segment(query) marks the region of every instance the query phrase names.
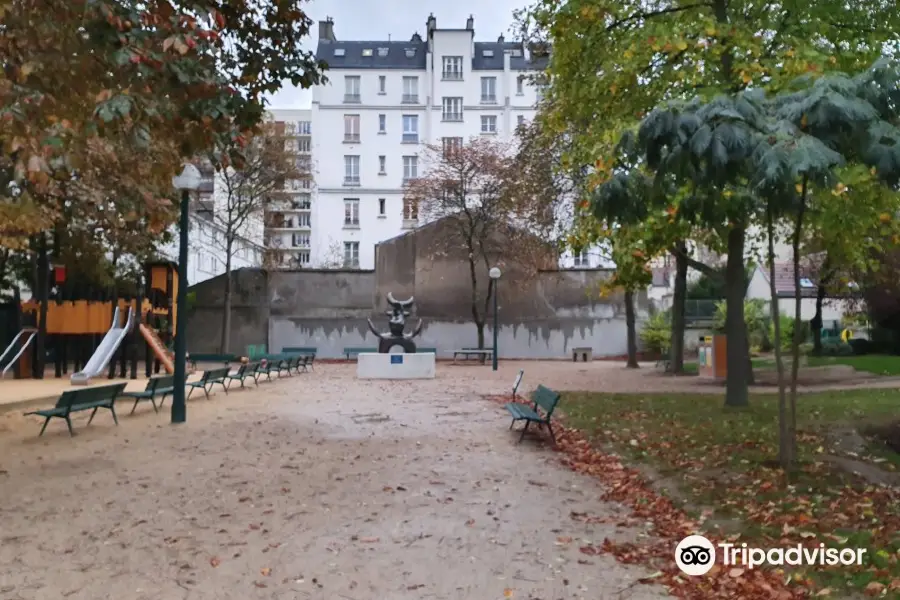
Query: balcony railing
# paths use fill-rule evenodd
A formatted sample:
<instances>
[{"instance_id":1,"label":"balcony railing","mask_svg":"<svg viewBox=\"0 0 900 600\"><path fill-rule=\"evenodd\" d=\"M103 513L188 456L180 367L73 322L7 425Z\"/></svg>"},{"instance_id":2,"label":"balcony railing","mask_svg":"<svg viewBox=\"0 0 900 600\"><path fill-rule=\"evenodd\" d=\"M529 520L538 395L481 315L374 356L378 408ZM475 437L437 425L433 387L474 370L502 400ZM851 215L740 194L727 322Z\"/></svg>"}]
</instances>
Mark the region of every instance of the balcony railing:
<instances>
[{"instance_id":1,"label":"balcony railing","mask_svg":"<svg viewBox=\"0 0 900 600\"><path fill-rule=\"evenodd\" d=\"M402 136L402 143L418 143L419 139L417 133L403 133Z\"/></svg>"},{"instance_id":2,"label":"balcony railing","mask_svg":"<svg viewBox=\"0 0 900 600\"><path fill-rule=\"evenodd\" d=\"M344 181L344 185L349 186L360 186L360 180L359 176L345 176Z\"/></svg>"},{"instance_id":3,"label":"balcony railing","mask_svg":"<svg viewBox=\"0 0 900 600\"><path fill-rule=\"evenodd\" d=\"M357 134L351 134L345 133L344 136L344 142L347 143L359 143L360 141L360 136L357 132Z\"/></svg>"},{"instance_id":4,"label":"balcony railing","mask_svg":"<svg viewBox=\"0 0 900 600\"><path fill-rule=\"evenodd\" d=\"M406 104L417 104L419 101L417 94L403 94L401 103Z\"/></svg>"},{"instance_id":5,"label":"balcony railing","mask_svg":"<svg viewBox=\"0 0 900 600\"><path fill-rule=\"evenodd\" d=\"M350 103L357 104L361 103L361 98L360 94L354 94L346 93L344 96L344 103Z\"/></svg>"},{"instance_id":6,"label":"balcony railing","mask_svg":"<svg viewBox=\"0 0 900 600\"><path fill-rule=\"evenodd\" d=\"M446 70L442 72L442 78L445 80L463 80L463 75L462 71L454 70Z\"/></svg>"},{"instance_id":7,"label":"balcony railing","mask_svg":"<svg viewBox=\"0 0 900 600\"><path fill-rule=\"evenodd\" d=\"M481 98L481 103L484 104L496 104L497 100L496 95L482 95Z\"/></svg>"},{"instance_id":8,"label":"balcony railing","mask_svg":"<svg viewBox=\"0 0 900 600\"><path fill-rule=\"evenodd\" d=\"M442 121L455 122L459 122L463 121L463 116L461 112L457 113L442 113Z\"/></svg>"}]
</instances>

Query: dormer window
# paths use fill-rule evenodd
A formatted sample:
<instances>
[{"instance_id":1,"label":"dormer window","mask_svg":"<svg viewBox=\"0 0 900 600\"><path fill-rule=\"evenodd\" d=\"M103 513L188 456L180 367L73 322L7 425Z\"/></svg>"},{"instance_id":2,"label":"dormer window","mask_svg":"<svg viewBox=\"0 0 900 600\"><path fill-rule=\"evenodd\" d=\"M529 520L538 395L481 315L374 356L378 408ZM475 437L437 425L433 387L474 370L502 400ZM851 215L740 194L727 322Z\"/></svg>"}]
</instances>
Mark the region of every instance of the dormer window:
<instances>
[{"instance_id":1,"label":"dormer window","mask_svg":"<svg viewBox=\"0 0 900 600\"><path fill-rule=\"evenodd\" d=\"M334 55L337 56L345 56L345 49L341 48L335 48L334 51Z\"/></svg>"},{"instance_id":2,"label":"dormer window","mask_svg":"<svg viewBox=\"0 0 900 600\"><path fill-rule=\"evenodd\" d=\"M494 55L494 51L489 49L483 51L483 56L486 57L493 57Z\"/></svg>"},{"instance_id":3,"label":"dormer window","mask_svg":"<svg viewBox=\"0 0 900 600\"><path fill-rule=\"evenodd\" d=\"M369 57L373 56L373 50L369 48L362 50L362 56L365 57Z\"/></svg>"},{"instance_id":4,"label":"dormer window","mask_svg":"<svg viewBox=\"0 0 900 600\"><path fill-rule=\"evenodd\" d=\"M522 50L520 49L513 49L511 55L514 57L522 57Z\"/></svg>"},{"instance_id":5,"label":"dormer window","mask_svg":"<svg viewBox=\"0 0 900 600\"><path fill-rule=\"evenodd\" d=\"M406 58L410 58L415 57L417 51L413 48L407 48L405 51Z\"/></svg>"},{"instance_id":6,"label":"dormer window","mask_svg":"<svg viewBox=\"0 0 900 600\"><path fill-rule=\"evenodd\" d=\"M388 55L389 49L385 47L382 47L378 48L378 56L381 57L385 57Z\"/></svg>"}]
</instances>

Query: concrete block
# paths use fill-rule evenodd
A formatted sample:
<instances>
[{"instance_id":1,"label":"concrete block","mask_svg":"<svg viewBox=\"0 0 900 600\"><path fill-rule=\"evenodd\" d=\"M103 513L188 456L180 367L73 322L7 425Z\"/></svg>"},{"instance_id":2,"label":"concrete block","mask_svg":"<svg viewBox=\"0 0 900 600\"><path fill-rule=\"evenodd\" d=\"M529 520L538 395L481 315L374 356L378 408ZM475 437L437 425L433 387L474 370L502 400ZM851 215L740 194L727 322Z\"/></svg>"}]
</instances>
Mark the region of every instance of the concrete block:
<instances>
[{"instance_id":1,"label":"concrete block","mask_svg":"<svg viewBox=\"0 0 900 600\"><path fill-rule=\"evenodd\" d=\"M435 378L435 353L359 353L357 361L357 378L362 379L430 379Z\"/></svg>"}]
</instances>

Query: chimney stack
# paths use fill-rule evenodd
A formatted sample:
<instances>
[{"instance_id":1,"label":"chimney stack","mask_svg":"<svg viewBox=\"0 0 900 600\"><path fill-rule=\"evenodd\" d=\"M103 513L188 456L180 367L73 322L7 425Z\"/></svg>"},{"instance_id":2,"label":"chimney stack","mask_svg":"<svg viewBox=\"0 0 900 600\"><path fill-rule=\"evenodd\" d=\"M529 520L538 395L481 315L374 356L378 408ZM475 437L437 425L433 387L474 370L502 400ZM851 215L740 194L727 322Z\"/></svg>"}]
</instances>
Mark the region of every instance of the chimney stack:
<instances>
[{"instance_id":1,"label":"chimney stack","mask_svg":"<svg viewBox=\"0 0 900 600\"><path fill-rule=\"evenodd\" d=\"M326 17L326 21L319 21L318 25L319 29L319 40L336 41L334 33L334 23L332 17Z\"/></svg>"},{"instance_id":2,"label":"chimney stack","mask_svg":"<svg viewBox=\"0 0 900 600\"><path fill-rule=\"evenodd\" d=\"M466 29L470 31L474 31L474 19L473 15L470 14L470 15L466 22Z\"/></svg>"},{"instance_id":3,"label":"chimney stack","mask_svg":"<svg viewBox=\"0 0 900 600\"><path fill-rule=\"evenodd\" d=\"M421 43L422 39L420 35L417 31L412 36L410 41L412 42Z\"/></svg>"},{"instance_id":4,"label":"chimney stack","mask_svg":"<svg viewBox=\"0 0 900 600\"><path fill-rule=\"evenodd\" d=\"M428 18L426 22L426 34L429 38L432 32L436 29L436 19L432 12Z\"/></svg>"},{"instance_id":5,"label":"chimney stack","mask_svg":"<svg viewBox=\"0 0 900 600\"><path fill-rule=\"evenodd\" d=\"M499 43L503 43L505 42L505 38L503 34L501 34L498 38L497 42Z\"/></svg>"}]
</instances>

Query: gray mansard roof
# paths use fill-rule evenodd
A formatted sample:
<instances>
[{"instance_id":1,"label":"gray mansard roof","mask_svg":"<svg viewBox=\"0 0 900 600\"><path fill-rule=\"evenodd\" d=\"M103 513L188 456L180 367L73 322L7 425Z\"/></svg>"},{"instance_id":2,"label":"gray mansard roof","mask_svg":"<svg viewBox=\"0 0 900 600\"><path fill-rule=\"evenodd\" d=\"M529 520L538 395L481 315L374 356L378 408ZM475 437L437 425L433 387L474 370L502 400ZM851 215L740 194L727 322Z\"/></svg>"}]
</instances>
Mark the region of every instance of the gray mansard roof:
<instances>
[{"instance_id":1,"label":"gray mansard roof","mask_svg":"<svg viewBox=\"0 0 900 600\"><path fill-rule=\"evenodd\" d=\"M342 41L320 40L316 54L317 59L326 62L330 69L378 69L425 70L426 62L427 44L423 41ZM506 50L522 50L521 44L514 42L476 42L472 68L477 71L490 70L503 70L503 55ZM511 56L510 64L513 71L542 70L546 68L548 63L548 56L532 56L530 60L521 56ZM334 54L336 49L344 50L342 56ZM370 51L370 55L364 57L363 50Z\"/></svg>"}]
</instances>

